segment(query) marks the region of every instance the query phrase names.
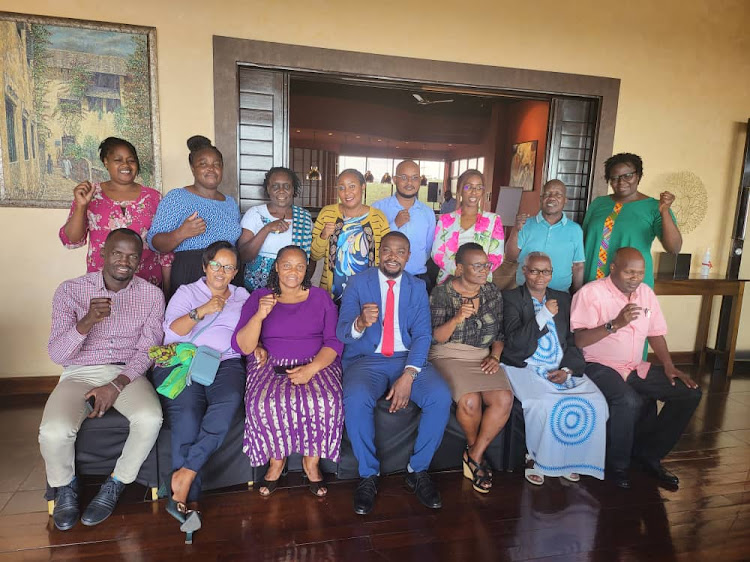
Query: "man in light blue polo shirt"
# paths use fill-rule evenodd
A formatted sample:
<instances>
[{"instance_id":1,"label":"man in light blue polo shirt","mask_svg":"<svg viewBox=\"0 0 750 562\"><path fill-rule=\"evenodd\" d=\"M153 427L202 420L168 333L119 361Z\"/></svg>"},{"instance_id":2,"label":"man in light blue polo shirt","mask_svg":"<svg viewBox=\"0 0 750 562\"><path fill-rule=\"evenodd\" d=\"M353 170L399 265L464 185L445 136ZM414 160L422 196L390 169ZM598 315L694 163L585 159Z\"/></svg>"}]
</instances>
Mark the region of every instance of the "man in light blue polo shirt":
<instances>
[{"instance_id":1,"label":"man in light blue polo shirt","mask_svg":"<svg viewBox=\"0 0 750 562\"><path fill-rule=\"evenodd\" d=\"M536 216L531 218L523 214L518 216L505 245L505 259L521 263L530 252L543 252L550 256L553 268L552 278L548 286L553 289L563 291L577 291L582 285L585 259L582 228L576 223L567 219L563 211L567 199L565 185L560 180L552 180L543 185L541 197L541 210ZM517 272L517 282L520 286L525 280L520 267Z\"/></svg>"},{"instance_id":2,"label":"man in light blue polo shirt","mask_svg":"<svg viewBox=\"0 0 750 562\"><path fill-rule=\"evenodd\" d=\"M404 160L397 165L393 179L396 189L396 194L374 202L372 206L383 212L387 218L391 230L403 233L409 240L411 248L411 255L405 267L405 271L425 281L429 293L432 287L432 283L427 274L426 264L430 256L435 233L436 221L434 211L417 199L420 186L421 176L419 166L413 160Z\"/></svg>"}]
</instances>

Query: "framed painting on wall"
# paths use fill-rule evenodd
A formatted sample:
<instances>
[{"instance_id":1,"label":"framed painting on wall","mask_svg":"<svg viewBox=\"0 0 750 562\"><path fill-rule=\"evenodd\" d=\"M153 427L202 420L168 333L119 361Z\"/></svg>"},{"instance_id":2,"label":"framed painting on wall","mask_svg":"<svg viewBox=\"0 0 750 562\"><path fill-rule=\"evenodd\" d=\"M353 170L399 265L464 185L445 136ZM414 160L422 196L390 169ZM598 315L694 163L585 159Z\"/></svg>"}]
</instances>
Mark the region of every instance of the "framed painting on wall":
<instances>
[{"instance_id":1,"label":"framed painting on wall","mask_svg":"<svg viewBox=\"0 0 750 562\"><path fill-rule=\"evenodd\" d=\"M158 108L156 81L156 28L0 12L0 59L5 63L0 78L2 105L0 109L0 206L67 208L71 205L73 187L83 181L105 181L110 178L99 158L98 146L108 135L124 138L136 147L141 166L138 182L161 190Z\"/></svg>"},{"instance_id":2,"label":"framed painting on wall","mask_svg":"<svg viewBox=\"0 0 750 562\"><path fill-rule=\"evenodd\" d=\"M535 140L512 145L512 153L509 185L513 187L519 187L526 191L533 191L534 183L537 146L539 141Z\"/></svg>"}]
</instances>

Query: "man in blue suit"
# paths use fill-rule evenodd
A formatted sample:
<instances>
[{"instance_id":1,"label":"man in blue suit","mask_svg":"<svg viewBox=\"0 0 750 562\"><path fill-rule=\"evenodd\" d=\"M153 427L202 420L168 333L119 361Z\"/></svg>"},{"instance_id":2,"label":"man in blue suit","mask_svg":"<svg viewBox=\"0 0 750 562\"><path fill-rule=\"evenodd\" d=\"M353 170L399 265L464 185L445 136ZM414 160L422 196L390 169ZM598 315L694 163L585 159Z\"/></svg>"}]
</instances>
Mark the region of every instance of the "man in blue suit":
<instances>
[{"instance_id":1,"label":"man in blue suit","mask_svg":"<svg viewBox=\"0 0 750 562\"><path fill-rule=\"evenodd\" d=\"M386 399L391 400L390 413L395 412L407 406L412 399L422 411L415 447L407 468L406 484L424 506L435 509L442 507L441 497L427 472L432 458L440 443L450 414L451 398L447 384L426 360L432 338L430 307L424 282L403 270L411 254L409 240L403 233L391 231L382 238L380 248L380 266L362 272L351 278L343 295L336 334L345 345L343 356L344 377L343 382L346 429L359 465L361 480L354 494L354 511L359 514L368 514L374 506L380 466L375 454L374 408L378 399L387 391Z\"/></svg>"}]
</instances>

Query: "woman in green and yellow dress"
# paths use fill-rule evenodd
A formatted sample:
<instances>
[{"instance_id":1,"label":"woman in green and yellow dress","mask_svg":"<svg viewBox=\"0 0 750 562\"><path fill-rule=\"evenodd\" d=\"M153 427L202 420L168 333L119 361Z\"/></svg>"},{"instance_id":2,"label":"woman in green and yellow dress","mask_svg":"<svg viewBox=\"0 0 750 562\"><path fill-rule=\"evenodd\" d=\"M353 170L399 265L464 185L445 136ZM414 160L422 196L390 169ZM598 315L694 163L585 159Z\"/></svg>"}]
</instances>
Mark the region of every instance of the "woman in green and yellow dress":
<instances>
[{"instance_id":1,"label":"woman in green and yellow dress","mask_svg":"<svg viewBox=\"0 0 750 562\"><path fill-rule=\"evenodd\" d=\"M646 266L644 282L653 288L654 278L651 248L654 238L659 238L667 252L680 253L682 238L671 208L676 196L667 191L660 193L659 201L638 191L638 186L643 174L642 158L632 153L620 153L609 158L605 163L605 176L614 194L597 197L589 206L583 224L585 253L586 257L584 282L606 277L615 253L620 247L634 247L642 253Z\"/></svg>"}]
</instances>

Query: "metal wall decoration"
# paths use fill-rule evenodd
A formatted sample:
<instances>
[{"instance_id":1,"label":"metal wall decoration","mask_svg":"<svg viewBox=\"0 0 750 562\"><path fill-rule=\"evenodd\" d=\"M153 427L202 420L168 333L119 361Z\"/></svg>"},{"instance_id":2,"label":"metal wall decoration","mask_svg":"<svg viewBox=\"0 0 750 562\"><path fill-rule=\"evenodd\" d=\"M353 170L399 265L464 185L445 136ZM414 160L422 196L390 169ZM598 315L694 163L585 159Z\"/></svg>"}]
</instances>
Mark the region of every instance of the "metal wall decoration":
<instances>
[{"instance_id":1,"label":"metal wall decoration","mask_svg":"<svg viewBox=\"0 0 750 562\"><path fill-rule=\"evenodd\" d=\"M122 137L135 145L141 164L139 183L161 189L158 105L156 82L156 28L0 12L0 59L5 63L0 78L2 102L0 109L0 206L68 208L71 204L73 187L82 181L102 181L110 178L98 156L98 144L108 136Z\"/></svg>"},{"instance_id":2,"label":"metal wall decoration","mask_svg":"<svg viewBox=\"0 0 750 562\"><path fill-rule=\"evenodd\" d=\"M689 171L681 171L666 175L663 184L659 183L659 191L671 191L675 196L675 200L672 206L681 232L685 234L695 231L705 218L707 213L708 199L707 189L699 176Z\"/></svg>"}]
</instances>

